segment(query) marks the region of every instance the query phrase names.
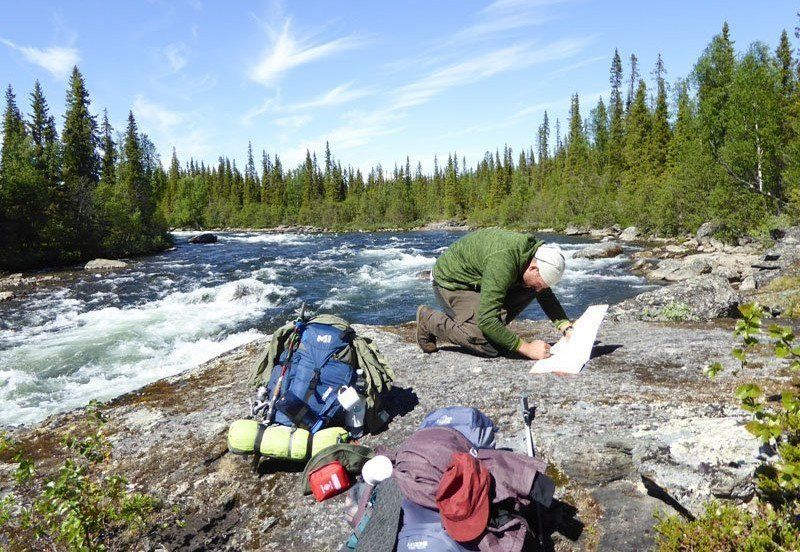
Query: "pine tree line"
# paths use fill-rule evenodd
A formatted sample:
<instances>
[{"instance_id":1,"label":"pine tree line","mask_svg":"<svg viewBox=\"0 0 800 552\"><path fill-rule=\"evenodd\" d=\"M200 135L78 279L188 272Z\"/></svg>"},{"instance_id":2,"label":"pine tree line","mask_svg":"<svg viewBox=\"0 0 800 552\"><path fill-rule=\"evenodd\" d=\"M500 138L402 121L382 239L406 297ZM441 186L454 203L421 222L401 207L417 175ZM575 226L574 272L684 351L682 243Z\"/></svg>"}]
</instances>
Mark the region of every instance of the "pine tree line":
<instances>
[{"instance_id":1,"label":"pine tree line","mask_svg":"<svg viewBox=\"0 0 800 552\"><path fill-rule=\"evenodd\" d=\"M90 110L90 98L80 71L75 66L69 79L63 128L60 137L38 80L30 96L31 112L27 118L23 117L11 86L6 89L6 105L3 121L3 144L0 153L0 267L10 270L70 263L98 256L121 257L160 250L169 243L164 220L157 208L158 199L162 196L166 177L152 142L138 130L133 114L129 114L126 132L117 143L105 112L99 128L95 117Z\"/></svg>"},{"instance_id":2,"label":"pine tree line","mask_svg":"<svg viewBox=\"0 0 800 552\"><path fill-rule=\"evenodd\" d=\"M795 216L800 205L800 96L798 90L798 66L785 30L774 53L764 43L755 43L738 57L726 23L702 54L689 78L668 86L664 62L659 54L649 86L641 75L637 57L630 55L627 79L619 51L613 53L608 104L601 98L584 120L578 95L574 95L563 133L561 121L553 123L546 112L536 133L536 145L515 155L509 147L487 154L475 167L468 167L456 152L449 155L445 165L435 158L433 174L424 174L419 164L412 170L410 160L388 172L378 165L366 175L333 159L328 145L322 164L311 151L297 168L283 172L279 157L262 152L261 173L255 170L251 145L244 174L226 157L213 167L192 161L182 168L174 151L161 208L170 225L184 227L257 227L284 224L306 224L342 228L402 227L445 218L465 219L477 225L498 224L529 227L563 227L568 224L606 225L620 223L667 235L693 231L706 220L719 220L731 236L758 229L776 215Z\"/></svg>"},{"instance_id":3,"label":"pine tree line","mask_svg":"<svg viewBox=\"0 0 800 552\"><path fill-rule=\"evenodd\" d=\"M60 139L38 83L31 96L32 114L24 121L9 87L3 124L5 136L0 161L0 222L2 234L0 266L13 267L66 262L97 255L131 255L164 246L164 226L200 228L227 227L267 227L282 224L308 224L340 229L404 227L441 219L464 219L476 225L497 224L530 228L563 227L570 223L603 226L617 223L667 235L691 232L707 219L721 222L731 237L775 222L772 217L796 217L800 206L800 70L785 30L775 51L759 41L737 56L727 23L700 56L690 77L668 86L664 62L659 54L648 86L635 55L630 55L627 79L619 51L615 51L611 61L609 98L599 100L584 120L579 95L573 95L566 124L545 114L535 134L535 145L515 155L510 146L487 154L472 168L455 152L444 162L435 158L431 174L409 160L389 171L378 165L366 174L335 159L327 143L322 161L310 150L298 167L285 169L278 155L262 152L258 160L249 144L244 170L223 156L212 166L192 159L182 165L174 149L168 169L164 172L152 143L138 131L132 113L125 134L116 140L105 115L99 126L89 110L89 97L77 68L70 81L64 126Z\"/></svg>"}]
</instances>

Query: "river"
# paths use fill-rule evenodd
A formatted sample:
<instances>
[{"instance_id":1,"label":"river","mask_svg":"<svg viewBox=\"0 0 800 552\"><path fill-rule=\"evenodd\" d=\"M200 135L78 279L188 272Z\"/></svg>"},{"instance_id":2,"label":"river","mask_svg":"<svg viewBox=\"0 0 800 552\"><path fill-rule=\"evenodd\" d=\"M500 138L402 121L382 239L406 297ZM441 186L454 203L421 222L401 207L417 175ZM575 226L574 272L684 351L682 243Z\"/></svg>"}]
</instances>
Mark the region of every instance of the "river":
<instances>
[{"instance_id":1,"label":"river","mask_svg":"<svg viewBox=\"0 0 800 552\"><path fill-rule=\"evenodd\" d=\"M53 413L81 406L93 399L106 400L166 376L177 374L242 344L271 333L304 302L314 311L336 313L353 322L368 324L396 324L412 320L418 303L433 301L429 282L417 276L432 267L438 254L464 233L449 231L393 233L275 234L252 232L222 232L216 244L194 245L186 243L192 233L175 233L176 250L132 261L129 268L104 274L79 271L61 277L56 284L39 286L21 297L0 304L0 425L31 424ZM651 287L628 271L627 256L598 260L571 259L572 254L587 244L585 239L543 234L544 239L560 243L568 259L565 277L555 290L570 317L578 317L589 304L619 301ZM535 319L544 317L535 302L521 317Z\"/></svg>"}]
</instances>

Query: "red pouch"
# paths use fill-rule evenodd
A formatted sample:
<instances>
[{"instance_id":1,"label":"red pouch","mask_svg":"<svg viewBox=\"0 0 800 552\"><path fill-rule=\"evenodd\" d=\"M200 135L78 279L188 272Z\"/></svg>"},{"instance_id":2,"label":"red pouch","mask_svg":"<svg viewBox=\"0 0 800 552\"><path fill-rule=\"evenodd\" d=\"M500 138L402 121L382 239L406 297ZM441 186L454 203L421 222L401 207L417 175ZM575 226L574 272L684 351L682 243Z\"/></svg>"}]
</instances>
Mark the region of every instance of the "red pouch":
<instances>
[{"instance_id":1,"label":"red pouch","mask_svg":"<svg viewBox=\"0 0 800 552\"><path fill-rule=\"evenodd\" d=\"M345 469L339 461L334 461L312 471L309 475L309 484L313 494L319 503L348 489L351 485L349 477Z\"/></svg>"}]
</instances>

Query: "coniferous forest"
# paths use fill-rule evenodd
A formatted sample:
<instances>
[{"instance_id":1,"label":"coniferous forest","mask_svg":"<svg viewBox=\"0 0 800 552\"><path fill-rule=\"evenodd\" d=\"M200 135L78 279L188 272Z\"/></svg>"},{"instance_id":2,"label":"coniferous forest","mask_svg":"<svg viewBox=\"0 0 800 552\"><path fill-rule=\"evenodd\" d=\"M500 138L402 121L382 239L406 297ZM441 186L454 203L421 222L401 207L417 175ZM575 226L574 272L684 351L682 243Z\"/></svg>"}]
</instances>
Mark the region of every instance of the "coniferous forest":
<instances>
[{"instance_id":1,"label":"coniferous forest","mask_svg":"<svg viewBox=\"0 0 800 552\"><path fill-rule=\"evenodd\" d=\"M212 165L191 159L181 161L175 151L163 166L152 142L139 131L132 113L122 134L115 133L106 117L93 114L83 76L75 67L67 90L67 107L60 136L38 82L30 95L30 113L26 118L11 87L7 89L0 163L0 268L14 269L70 263L97 256L127 256L159 250L169 243L166 228L267 227L283 224L305 224L338 229L368 229L408 227L435 220L458 219L474 224L537 228L577 225L635 225L648 232L670 236L693 231L706 220L718 221L726 238L763 231L797 217L800 204L800 65L785 30L774 47L758 42L738 52L727 23L700 55L691 74L670 84L660 55L654 69L640 67L635 54L625 58L616 50L610 60L610 96L589 107L573 94L568 121L552 120L546 112L538 129L531 129L532 147L516 152L506 145L471 166L456 152L434 162L432 174L410 159L392 169L376 166L366 174L334 158L329 144L323 153L309 152L299 167L284 167L277 153L248 151L243 169L224 156Z\"/></svg>"}]
</instances>

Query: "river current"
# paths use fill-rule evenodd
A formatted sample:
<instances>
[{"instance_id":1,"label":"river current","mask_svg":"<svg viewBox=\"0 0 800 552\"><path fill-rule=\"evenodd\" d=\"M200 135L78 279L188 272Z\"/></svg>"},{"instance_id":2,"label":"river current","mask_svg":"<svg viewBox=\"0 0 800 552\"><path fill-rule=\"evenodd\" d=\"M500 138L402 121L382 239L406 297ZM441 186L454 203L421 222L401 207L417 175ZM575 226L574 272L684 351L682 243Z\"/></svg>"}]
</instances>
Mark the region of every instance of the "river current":
<instances>
[{"instance_id":1,"label":"river current","mask_svg":"<svg viewBox=\"0 0 800 552\"><path fill-rule=\"evenodd\" d=\"M132 261L127 269L106 273L76 272L59 279L56 285L41 286L18 299L0 303L0 426L35 423L55 412L81 406L93 399L106 400L156 380L192 368L228 350L268 334L286 321L304 301L312 311L336 313L352 322L368 324L394 324L411 321L420 302L434 303L429 283L418 274L433 267L436 257L464 232L430 231L393 233L277 234L250 232L222 232L216 244L194 245L186 243L192 233L175 232L176 250ZM627 256L599 260L571 259L573 253L587 244L585 239L543 234L543 239L560 243L568 258L565 277L555 290L570 317L578 317L589 304L619 301L651 287L629 272ZM539 319L545 317L534 301L521 318Z\"/></svg>"}]
</instances>

